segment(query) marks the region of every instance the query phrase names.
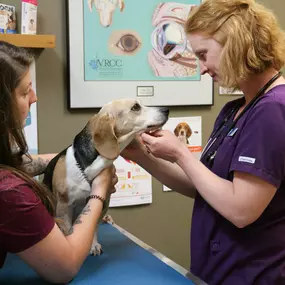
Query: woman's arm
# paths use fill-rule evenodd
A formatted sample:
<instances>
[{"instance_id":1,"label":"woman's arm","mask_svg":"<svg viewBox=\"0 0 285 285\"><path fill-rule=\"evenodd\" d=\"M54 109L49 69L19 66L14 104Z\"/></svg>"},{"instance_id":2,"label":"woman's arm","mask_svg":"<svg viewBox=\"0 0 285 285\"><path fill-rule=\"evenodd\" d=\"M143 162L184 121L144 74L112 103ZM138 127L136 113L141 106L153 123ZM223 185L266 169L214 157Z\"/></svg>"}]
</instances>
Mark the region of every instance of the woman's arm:
<instances>
[{"instance_id":1,"label":"woman's arm","mask_svg":"<svg viewBox=\"0 0 285 285\"><path fill-rule=\"evenodd\" d=\"M41 154L37 155L31 155L32 160L28 157L24 155L23 158L23 163L21 169L31 176L36 176L44 173L46 168L48 164L57 154Z\"/></svg>"},{"instance_id":2,"label":"woman's arm","mask_svg":"<svg viewBox=\"0 0 285 285\"><path fill-rule=\"evenodd\" d=\"M274 186L256 176L238 171L234 172L234 177L233 182L221 178L212 172L207 168L190 153L185 150L183 150L178 156L177 164L184 170L187 175L193 182L202 197L218 212L237 227L242 228L252 223L258 219L271 201L276 192L277 188Z\"/></svg>"},{"instance_id":3,"label":"woman's arm","mask_svg":"<svg viewBox=\"0 0 285 285\"><path fill-rule=\"evenodd\" d=\"M157 158L147 153L146 149L140 141L138 137L137 139L132 142L121 154L125 158L134 161L142 167L154 177L162 183L171 189L179 193L188 197L194 198L196 194L196 190L192 182L184 172L177 164L169 162L165 160Z\"/></svg>"},{"instance_id":4,"label":"woman's arm","mask_svg":"<svg viewBox=\"0 0 285 285\"><path fill-rule=\"evenodd\" d=\"M88 203L84 209L80 219L74 227L73 233L69 236L65 237L56 224L51 232L42 240L33 246L17 254L42 277L50 282L59 284L71 281L78 272L83 262L87 256L90 250L96 225L100 216L103 206L101 201L92 199Z\"/></svg>"},{"instance_id":5,"label":"woman's arm","mask_svg":"<svg viewBox=\"0 0 285 285\"><path fill-rule=\"evenodd\" d=\"M142 134L143 141L156 157L162 157L167 160L177 163L190 179L199 193L213 208L237 227L242 228L254 222L261 215L272 199L276 192L277 188L260 178L256 176L242 172L235 171L233 182L227 180L219 177L202 164L199 160L197 160L184 144L179 141L174 135L166 131L160 131L153 135Z\"/></svg>"},{"instance_id":6,"label":"woman's arm","mask_svg":"<svg viewBox=\"0 0 285 285\"><path fill-rule=\"evenodd\" d=\"M41 276L47 280L54 283L67 283L77 274L84 261L89 253L94 235L95 229L101 214L103 206L102 200L94 199L90 199L81 214L73 225L73 231L69 236L65 237L56 224L51 232L43 239L39 243L17 254ZM92 188L92 193L106 198L106 194L117 182L117 178L115 175L114 168L110 168L105 170L98 176L94 180Z\"/></svg>"}]
</instances>

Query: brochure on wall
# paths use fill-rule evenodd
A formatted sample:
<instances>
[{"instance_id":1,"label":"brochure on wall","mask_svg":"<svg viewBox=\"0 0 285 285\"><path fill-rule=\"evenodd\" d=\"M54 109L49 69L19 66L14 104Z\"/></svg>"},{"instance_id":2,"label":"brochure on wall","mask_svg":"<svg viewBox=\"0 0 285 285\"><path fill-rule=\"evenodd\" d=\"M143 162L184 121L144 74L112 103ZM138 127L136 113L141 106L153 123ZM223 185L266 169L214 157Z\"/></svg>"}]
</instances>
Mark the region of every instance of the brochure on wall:
<instances>
[{"instance_id":1,"label":"brochure on wall","mask_svg":"<svg viewBox=\"0 0 285 285\"><path fill-rule=\"evenodd\" d=\"M27 117L25 126L24 131L26 138L30 154L37 154L38 152L38 141L37 120L37 104L35 103L31 105L31 108L28 117ZM32 85L35 92L36 92L36 78L35 63L33 63L30 69L32 80Z\"/></svg>"},{"instance_id":2,"label":"brochure on wall","mask_svg":"<svg viewBox=\"0 0 285 285\"><path fill-rule=\"evenodd\" d=\"M168 130L172 132L180 140L187 145L188 149L199 159L201 155L202 149L202 120L200 116L196 116L194 117L184 117L170 118L163 128L164 130ZM170 191L172 190L163 184L163 191Z\"/></svg>"},{"instance_id":3,"label":"brochure on wall","mask_svg":"<svg viewBox=\"0 0 285 285\"><path fill-rule=\"evenodd\" d=\"M118 182L116 186L116 193L112 194L110 202L110 207L127 206L144 204L148 204L152 203L152 180L151 175L138 165L132 161L126 160L120 156L114 163L117 170Z\"/></svg>"}]
</instances>

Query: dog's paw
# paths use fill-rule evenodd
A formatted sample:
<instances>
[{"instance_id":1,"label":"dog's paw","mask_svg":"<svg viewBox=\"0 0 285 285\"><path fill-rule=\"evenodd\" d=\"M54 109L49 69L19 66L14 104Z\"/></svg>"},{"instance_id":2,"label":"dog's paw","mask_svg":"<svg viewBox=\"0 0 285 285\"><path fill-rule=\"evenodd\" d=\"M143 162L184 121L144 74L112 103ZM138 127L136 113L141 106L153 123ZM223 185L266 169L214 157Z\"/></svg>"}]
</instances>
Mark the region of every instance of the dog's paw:
<instances>
[{"instance_id":1,"label":"dog's paw","mask_svg":"<svg viewBox=\"0 0 285 285\"><path fill-rule=\"evenodd\" d=\"M98 256L102 254L103 252L101 244L97 243L94 244L93 243L90 251L90 255L94 256Z\"/></svg>"},{"instance_id":2,"label":"dog's paw","mask_svg":"<svg viewBox=\"0 0 285 285\"><path fill-rule=\"evenodd\" d=\"M114 224L114 221L110 215L106 215L102 218L102 222L104 223L108 223L112 225Z\"/></svg>"}]
</instances>

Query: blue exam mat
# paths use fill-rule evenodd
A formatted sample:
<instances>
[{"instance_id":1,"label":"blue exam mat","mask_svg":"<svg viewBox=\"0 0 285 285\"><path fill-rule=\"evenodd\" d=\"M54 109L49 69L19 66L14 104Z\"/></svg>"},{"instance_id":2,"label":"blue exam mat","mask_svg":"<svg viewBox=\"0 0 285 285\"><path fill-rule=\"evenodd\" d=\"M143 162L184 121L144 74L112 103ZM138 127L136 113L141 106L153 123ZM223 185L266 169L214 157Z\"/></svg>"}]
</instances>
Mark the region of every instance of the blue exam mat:
<instances>
[{"instance_id":1,"label":"blue exam mat","mask_svg":"<svg viewBox=\"0 0 285 285\"><path fill-rule=\"evenodd\" d=\"M99 226L99 241L102 245L104 253L100 256L88 256L79 273L70 284L73 285L77 284L84 285L98 284L103 285L126 285L130 284L143 285L168 285L172 284L181 285L194 285L194 283L161 261L146 250L142 248L121 233L115 228L107 224ZM16 255L8 254L4 266L0 271L0 284L7 285L13 284L17 285L24 284L32 285L39 284L50 284L37 277L39 276L19 258Z\"/></svg>"}]
</instances>

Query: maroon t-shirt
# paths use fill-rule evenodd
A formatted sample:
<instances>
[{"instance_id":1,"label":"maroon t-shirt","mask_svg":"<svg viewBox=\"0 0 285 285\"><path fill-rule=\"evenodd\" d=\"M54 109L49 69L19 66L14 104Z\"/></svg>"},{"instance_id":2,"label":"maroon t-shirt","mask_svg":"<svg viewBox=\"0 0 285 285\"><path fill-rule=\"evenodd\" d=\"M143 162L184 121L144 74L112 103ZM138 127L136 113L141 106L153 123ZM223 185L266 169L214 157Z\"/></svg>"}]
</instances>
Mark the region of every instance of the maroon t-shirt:
<instances>
[{"instance_id":1,"label":"maroon t-shirt","mask_svg":"<svg viewBox=\"0 0 285 285\"><path fill-rule=\"evenodd\" d=\"M6 170L1 170L0 173L0 268L3 266L7 252L17 253L25 250L39 242L50 233L54 226L54 221L40 200L26 182L12 173Z\"/></svg>"}]
</instances>

